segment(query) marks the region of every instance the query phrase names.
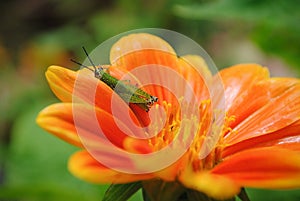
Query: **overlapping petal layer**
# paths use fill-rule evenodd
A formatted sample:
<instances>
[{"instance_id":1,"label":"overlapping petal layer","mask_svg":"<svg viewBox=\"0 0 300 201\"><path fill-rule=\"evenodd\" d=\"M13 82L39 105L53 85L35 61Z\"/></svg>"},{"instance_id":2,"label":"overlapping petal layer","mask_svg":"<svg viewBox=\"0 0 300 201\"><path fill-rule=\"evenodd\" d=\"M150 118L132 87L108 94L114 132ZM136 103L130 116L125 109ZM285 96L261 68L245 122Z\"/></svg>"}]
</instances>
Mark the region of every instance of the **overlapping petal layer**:
<instances>
[{"instance_id":1,"label":"overlapping petal layer","mask_svg":"<svg viewBox=\"0 0 300 201\"><path fill-rule=\"evenodd\" d=\"M95 183L126 183L143 180L149 179L153 177L153 175L149 174L128 174L116 171L99 163L99 161L95 159L86 151L81 151L72 155L72 156L69 161L69 169L71 173L84 180Z\"/></svg>"},{"instance_id":2,"label":"overlapping petal layer","mask_svg":"<svg viewBox=\"0 0 300 201\"><path fill-rule=\"evenodd\" d=\"M209 70L202 58L196 55L186 55L178 58L173 48L165 41L158 37L148 34L142 34L134 35L134 34L125 37L116 42L112 48L110 54L111 63L115 66L119 66L129 71L142 67L146 67L144 73L144 77L140 78L141 81L145 80L149 80L155 83L161 83L163 86L151 85L146 89L152 94L156 94L161 99L174 104L175 98L163 87L176 85L176 92L179 94L185 95L187 86L192 89L193 93L199 98L205 99L209 98L209 92L207 86L208 83L212 78ZM180 78L184 80L184 84L178 83Z\"/></svg>"},{"instance_id":3,"label":"overlapping petal layer","mask_svg":"<svg viewBox=\"0 0 300 201\"><path fill-rule=\"evenodd\" d=\"M225 159L218 165L210 171L214 174L219 174L230 179L235 182L240 186L244 186L260 188L264 188L283 189L296 187L300 185L300 167L299 152L292 151L287 149L283 149L278 147L268 147L264 148L260 148L250 149L236 154Z\"/></svg>"},{"instance_id":4,"label":"overlapping petal layer","mask_svg":"<svg viewBox=\"0 0 300 201\"><path fill-rule=\"evenodd\" d=\"M236 126L233 129L234 135L228 136L226 138L226 143L234 143L258 136L267 134L282 129L300 119L299 110L300 112L300 82L292 79L271 79L263 82L261 86L259 82L259 84L262 89L253 87L255 88L251 90L256 90L256 93L259 94L265 90L265 93L260 95L261 105L258 104L256 108L249 114ZM248 99L244 99L243 104L245 108L248 103ZM267 86L267 91L265 88L263 85ZM262 101L263 97L265 98L265 101ZM234 113L238 115L238 112Z\"/></svg>"},{"instance_id":5,"label":"overlapping petal layer","mask_svg":"<svg viewBox=\"0 0 300 201\"><path fill-rule=\"evenodd\" d=\"M183 185L187 187L198 191L203 192L210 197L216 198L217 199L221 199L221 200L230 198L239 193L241 186L232 179L222 175L223 174L215 174L207 170L204 170L200 172L196 172L190 167L186 167L179 178Z\"/></svg>"},{"instance_id":6,"label":"overlapping petal layer","mask_svg":"<svg viewBox=\"0 0 300 201\"><path fill-rule=\"evenodd\" d=\"M50 66L46 73L46 77L51 88L55 95L63 102L84 102L112 114L118 118L122 119L123 114L129 112L130 117L130 121L127 121L125 117L124 120L127 123L131 123L131 119L138 126L140 122L145 123L149 122L149 118L146 112L141 111L141 115L138 120L132 110L128 110L127 104L117 95L114 92L107 84L98 80L94 78L92 73L85 69L75 72L62 67L54 66ZM120 75L120 71L125 73L124 71L118 70L112 71L116 68L112 67L111 71L115 74ZM112 107L114 109L112 112Z\"/></svg>"},{"instance_id":7,"label":"overlapping petal layer","mask_svg":"<svg viewBox=\"0 0 300 201\"><path fill-rule=\"evenodd\" d=\"M96 148L99 150L104 149L108 149L113 145L109 142L118 147L123 148L124 139L130 136L142 137L145 134L140 132L143 131L137 127L130 127L109 113L101 109L96 109L87 104L63 103L58 103L49 106L42 111L40 113L37 120L38 124L46 130L52 133L66 141L80 147L89 146ZM140 140L139 143L143 145L143 150L139 148L140 152L146 153L151 151L147 143ZM132 140L132 144L134 140L133 137Z\"/></svg>"},{"instance_id":8,"label":"overlapping petal layer","mask_svg":"<svg viewBox=\"0 0 300 201\"><path fill-rule=\"evenodd\" d=\"M56 66L49 67L46 76L53 92L63 103L49 106L40 113L37 119L39 125L55 135L83 149L88 144L92 149L79 152L72 156L69 163L69 169L75 175L88 181L99 183L123 183L154 178L158 178L168 181L179 180L184 186L203 192L212 197L224 199L236 195L243 186L266 188L295 188L300 186L300 83L299 79L283 78L269 78L268 70L256 64L241 64L222 70L219 74L224 84L226 106L225 107L227 116L233 119L228 125L229 129L219 141L217 145L220 151L218 160L214 161L214 168L195 170L188 152L171 166L152 174L128 174L119 172L106 167L93 157L99 154L107 158L116 167L126 160L126 165L135 167L134 161L128 162L128 158L121 157L110 151L110 145L106 139L117 147L131 153L137 153L144 154L153 152L151 144L146 140L136 139L126 135L139 136L145 135L138 126L149 124L148 114L133 104L128 105L118 96L113 97L113 90L104 83L94 78L90 71L84 70L75 72ZM148 34L134 34L121 38L112 48L110 57L112 65L110 69L112 75L121 78L123 74L136 70L142 66L146 66L146 72L141 79L138 75L133 73L132 77L138 79L141 83L150 81L155 82L141 87L148 92L158 97L160 106L165 101L171 104L174 109L179 105L177 95L191 98L191 102L198 103L203 100L209 100L212 94L219 96L220 86L214 87L213 79L206 65L200 57L193 55L178 57L172 47L165 41L158 37ZM174 94L168 89L154 84L163 83L177 89L178 94ZM99 125L103 129L104 137L98 134ZM123 118L121 114L129 114L130 119ZM179 75L177 80L172 76L172 72ZM119 112L114 113L112 106ZM208 90L213 89L213 94ZM205 164L205 159L200 161Z\"/></svg>"}]
</instances>

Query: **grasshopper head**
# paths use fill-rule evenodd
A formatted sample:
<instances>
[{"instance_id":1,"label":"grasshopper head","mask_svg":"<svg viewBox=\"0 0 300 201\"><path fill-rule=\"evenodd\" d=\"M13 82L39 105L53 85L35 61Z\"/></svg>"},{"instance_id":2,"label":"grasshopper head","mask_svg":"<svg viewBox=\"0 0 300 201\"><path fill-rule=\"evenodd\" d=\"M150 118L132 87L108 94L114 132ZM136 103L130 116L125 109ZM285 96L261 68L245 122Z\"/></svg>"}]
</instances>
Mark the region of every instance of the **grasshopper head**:
<instances>
[{"instance_id":1,"label":"grasshopper head","mask_svg":"<svg viewBox=\"0 0 300 201\"><path fill-rule=\"evenodd\" d=\"M100 66L98 67L94 67L94 76L98 79L100 79L102 76L103 72L103 68Z\"/></svg>"},{"instance_id":2,"label":"grasshopper head","mask_svg":"<svg viewBox=\"0 0 300 201\"><path fill-rule=\"evenodd\" d=\"M148 99L147 105L153 106L152 105L159 100L158 99L156 96L150 96L149 101Z\"/></svg>"}]
</instances>

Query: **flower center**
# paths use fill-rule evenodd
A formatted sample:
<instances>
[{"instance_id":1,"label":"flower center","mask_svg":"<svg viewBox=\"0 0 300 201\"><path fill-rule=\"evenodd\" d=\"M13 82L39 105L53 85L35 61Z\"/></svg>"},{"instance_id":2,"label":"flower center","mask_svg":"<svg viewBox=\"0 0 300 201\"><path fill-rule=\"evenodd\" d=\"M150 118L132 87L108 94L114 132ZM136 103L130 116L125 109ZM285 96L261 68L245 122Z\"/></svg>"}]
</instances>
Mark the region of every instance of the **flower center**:
<instances>
[{"instance_id":1,"label":"flower center","mask_svg":"<svg viewBox=\"0 0 300 201\"><path fill-rule=\"evenodd\" d=\"M181 106L174 107L172 104L163 101L162 106L165 110L166 118L165 123L161 131L159 131L157 135L149 139L149 143L153 148L155 152L167 146L170 146L176 150L180 146L186 148L186 152L184 155L188 155L188 160L195 171L200 171L204 169L211 169L218 163L221 161L221 157L223 136L232 130L228 125L235 119L232 117L225 117L223 122L218 124L216 120L217 116L217 112L212 109L211 104L211 100L202 100L198 107L183 102L183 99L179 101ZM155 118L154 122L151 123L151 129L156 130L163 122L160 121L161 118ZM158 104L151 109L154 110L159 110Z\"/></svg>"},{"instance_id":2,"label":"flower center","mask_svg":"<svg viewBox=\"0 0 300 201\"><path fill-rule=\"evenodd\" d=\"M163 148L168 145L173 141L177 134L181 123L180 114L180 110L177 110L179 109L173 107L172 104L168 103L164 100L162 105L166 113L166 117L165 122L162 122L162 118L155 118L154 122L151 123L151 130L155 130L156 133L159 133L153 137L154 138L149 139L149 144L153 147L155 151L157 151ZM162 123L166 123L165 124L160 132L158 132L157 127L158 129L160 124L160 127ZM156 106L151 109L159 111L159 105L155 105Z\"/></svg>"}]
</instances>

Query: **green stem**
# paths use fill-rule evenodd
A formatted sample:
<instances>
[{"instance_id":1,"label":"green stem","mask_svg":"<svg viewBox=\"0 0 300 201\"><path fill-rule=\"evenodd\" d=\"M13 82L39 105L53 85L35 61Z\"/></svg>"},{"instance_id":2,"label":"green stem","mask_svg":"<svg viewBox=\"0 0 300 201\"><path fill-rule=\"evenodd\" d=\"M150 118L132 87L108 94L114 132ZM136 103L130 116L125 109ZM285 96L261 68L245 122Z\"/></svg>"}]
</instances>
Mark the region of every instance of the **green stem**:
<instances>
[{"instance_id":1,"label":"green stem","mask_svg":"<svg viewBox=\"0 0 300 201\"><path fill-rule=\"evenodd\" d=\"M201 192L190 189L187 189L177 182L165 182L161 180L148 180L150 181L145 181L142 183L143 187L143 193L144 201L221 201L208 197L208 196ZM235 201L235 197L225 200L221 200L224 201ZM245 201L250 201L248 200L242 200Z\"/></svg>"},{"instance_id":2,"label":"green stem","mask_svg":"<svg viewBox=\"0 0 300 201\"><path fill-rule=\"evenodd\" d=\"M143 192L144 200L147 201L177 201L182 194L183 194L185 190L179 183L175 182L166 182L159 180L152 180L148 181L144 181L143 184Z\"/></svg>"},{"instance_id":3,"label":"green stem","mask_svg":"<svg viewBox=\"0 0 300 201\"><path fill-rule=\"evenodd\" d=\"M188 188L186 192L187 194L188 200L191 201L220 201L222 200L217 200L209 197L205 194L201 192L189 189ZM232 198L224 200L221 201L235 201L235 197Z\"/></svg>"}]
</instances>

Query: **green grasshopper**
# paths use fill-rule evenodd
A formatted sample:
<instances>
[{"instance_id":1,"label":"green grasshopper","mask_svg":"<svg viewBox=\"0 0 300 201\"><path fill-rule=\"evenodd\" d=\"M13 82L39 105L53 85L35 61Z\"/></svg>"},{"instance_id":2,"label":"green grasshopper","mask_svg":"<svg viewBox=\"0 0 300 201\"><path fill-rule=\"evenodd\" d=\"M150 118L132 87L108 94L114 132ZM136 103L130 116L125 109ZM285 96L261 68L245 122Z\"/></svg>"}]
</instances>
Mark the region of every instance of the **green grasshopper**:
<instances>
[{"instance_id":1,"label":"green grasshopper","mask_svg":"<svg viewBox=\"0 0 300 201\"><path fill-rule=\"evenodd\" d=\"M76 61L71 59L71 61L88 69L93 72L95 77L103 82L116 92L126 103L132 103L136 104L143 109L148 112L150 108L154 103L158 101L158 98L149 94L146 92L138 88L137 86L129 84L125 84L125 82L121 81L107 73L102 66L96 66L91 59L88 54L85 48L83 47L82 47L89 61L92 65L93 69L90 69L89 67L82 64Z\"/></svg>"}]
</instances>

